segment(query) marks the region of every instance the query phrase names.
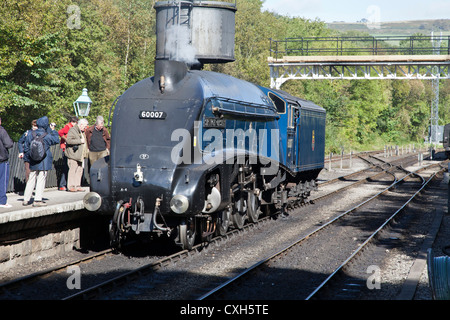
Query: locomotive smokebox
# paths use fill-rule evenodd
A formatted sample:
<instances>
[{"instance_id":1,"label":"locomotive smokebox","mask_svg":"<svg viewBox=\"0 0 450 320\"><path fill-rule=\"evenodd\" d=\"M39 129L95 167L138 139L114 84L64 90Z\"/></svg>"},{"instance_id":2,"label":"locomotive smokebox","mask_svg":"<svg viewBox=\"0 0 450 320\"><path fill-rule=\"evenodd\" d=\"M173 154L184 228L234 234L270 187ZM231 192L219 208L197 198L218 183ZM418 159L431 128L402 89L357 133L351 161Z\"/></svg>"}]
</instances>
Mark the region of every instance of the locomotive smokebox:
<instances>
[{"instance_id":1,"label":"locomotive smokebox","mask_svg":"<svg viewBox=\"0 0 450 320\"><path fill-rule=\"evenodd\" d=\"M156 59L172 60L184 62L189 65L212 63L224 63L234 61L235 16L236 8L236 3L214 1L192 0L173 0L169 1L160 1L156 2L154 7L156 11L156 34L157 38L156 49Z\"/></svg>"}]
</instances>

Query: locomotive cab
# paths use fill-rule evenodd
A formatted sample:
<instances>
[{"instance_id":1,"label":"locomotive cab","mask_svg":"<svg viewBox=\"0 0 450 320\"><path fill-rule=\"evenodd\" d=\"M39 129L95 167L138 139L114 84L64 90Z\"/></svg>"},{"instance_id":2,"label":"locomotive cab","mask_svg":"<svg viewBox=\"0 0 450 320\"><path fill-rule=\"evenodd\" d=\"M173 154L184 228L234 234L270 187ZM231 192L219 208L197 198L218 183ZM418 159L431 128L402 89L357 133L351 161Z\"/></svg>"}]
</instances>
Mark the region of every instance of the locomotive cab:
<instances>
[{"instance_id":1,"label":"locomotive cab","mask_svg":"<svg viewBox=\"0 0 450 320\"><path fill-rule=\"evenodd\" d=\"M324 165L325 139L325 133L326 113L325 109L309 101L298 98L280 90L269 89L262 87L261 88L274 103L280 116L279 123L281 139L284 142L282 146L283 152L286 156L284 162L291 172L295 173L307 171L314 171L318 174Z\"/></svg>"}]
</instances>

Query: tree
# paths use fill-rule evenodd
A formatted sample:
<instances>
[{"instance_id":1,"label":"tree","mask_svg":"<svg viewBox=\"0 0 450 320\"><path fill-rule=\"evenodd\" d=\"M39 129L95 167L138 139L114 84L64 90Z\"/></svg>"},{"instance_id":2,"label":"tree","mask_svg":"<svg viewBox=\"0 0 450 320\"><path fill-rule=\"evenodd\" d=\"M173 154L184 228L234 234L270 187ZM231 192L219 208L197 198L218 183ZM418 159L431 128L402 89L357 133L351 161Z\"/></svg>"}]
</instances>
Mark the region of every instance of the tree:
<instances>
[{"instance_id":1,"label":"tree","mask_svg":"<svg viewBox=\"0 0 450 320\"><path fill-rule=\"evenodd\" d=\"M46 101L51 101L59 93L61 81L57 74L61 70L58 62L62 52L60 46L62 36L61 32L51 28L50 26L61 20L51 9L53 5L59 9L63 8L61 1L55 4L40 1L32 2L21 0L13 0L0 3L0 9L3 13L0 23L0 52L2 57L0 67L0 114L8 115L4 125L15 139L24 128L29 128L30 120L48 112L50 108Z\"/></svg>"},{"instance_id":2,"label":"tree","mask_svg":"<svg viewBox=\"0 0 450 320\"><path fill-rule=\"evenodd\" d=\"M74 113L73 104L84 88L88 88L93 104L89 118L91 124L98 114L107 118L111 104L122 92L135 83L152 75L156 48L154 0L80 0L75 3L68 0L49 1L7 0L0 2L2 17L0 21L0 115L3 119L3 124L15 140L30 126L31 120L46 115L61 128ZM432 94L430 81L423 80L399 81L392 80L374 81L325 80L317 81L304 80L286 82L282 89L296 96L311 100L327 109L327 151L339 151L341 147L358 148L377 142L423 141L428 131ZM235 61L227 64L206 65L204 69L221 72L265 86L269 86L269 70L266 59L272 54L269 50L270 38L280 40L290 37L324 36L339 35L337 31L329 30L323 21L289 17L262 10L263 0L245 0L237 2L235 48ZM441 126L449 121L450 83L441 79L439 116ZM424 49L431 46L430 41L416 40L413 47ZM367 43L345 43L350 48L363 46ZM355 31L340 35L367 35ZM401 42L399 48L409 47L410 42Z\"/></svg>"}]
</instances>

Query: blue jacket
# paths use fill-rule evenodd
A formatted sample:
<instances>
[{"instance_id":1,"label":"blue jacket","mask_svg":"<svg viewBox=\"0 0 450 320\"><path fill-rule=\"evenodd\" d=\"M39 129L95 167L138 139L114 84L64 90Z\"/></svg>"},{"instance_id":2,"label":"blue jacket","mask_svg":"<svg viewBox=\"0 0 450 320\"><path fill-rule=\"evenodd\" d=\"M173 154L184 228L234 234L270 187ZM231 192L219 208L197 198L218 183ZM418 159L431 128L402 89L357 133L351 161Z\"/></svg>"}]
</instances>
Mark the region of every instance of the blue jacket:
<instances>
[{"instance_id":1,"label":"blue jacket","mask_svg":"<svg viewBox=\"0 0 450 320\"><path fill-rule=\"evenodd\" d=\"M24 145L28 134L32 134L33 130L32 129L28 129L30 130L25 131L18 141L18 145L19 153L24 153L23 157L23 161L26 162L30 162L30 160L28 155L29 154L24 152Z\"/></svg>"},{"instance_id":2,"label":"blue jacket","mask_svg":"<svg viewBox=\"0 0 450 320\"><path fill-rule=\"evenodd\" d=\"M34 131L38 136L46 132L48 133L43 139L45 144L46 156L42 161L36 162L29 158L30 145L33 138L33 134L28 134L25 139L24 144L24 152L29 160L30 162L30 170L36 171L41 170L47 171L52 169L53 162L53 158L52 154L50 150L50 146L59 143L59 136L57 131L53 130L49 127L49 121L46 115L38 119L37 122L38 129Z\"/></svg>"}]
</instances>

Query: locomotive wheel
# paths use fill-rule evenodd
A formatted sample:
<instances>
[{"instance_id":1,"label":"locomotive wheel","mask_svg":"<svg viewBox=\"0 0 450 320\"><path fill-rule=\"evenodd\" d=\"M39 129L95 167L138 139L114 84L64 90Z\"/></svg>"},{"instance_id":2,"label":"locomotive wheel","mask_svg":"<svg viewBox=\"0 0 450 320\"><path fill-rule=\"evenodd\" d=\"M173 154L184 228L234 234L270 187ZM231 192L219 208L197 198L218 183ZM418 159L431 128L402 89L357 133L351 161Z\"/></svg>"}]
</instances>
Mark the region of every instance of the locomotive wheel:
<instances>
[{"instance_id":1,"label":"locomotive wheel","mask_svg":"<svg viewBox=\"0 0 450 320\"><path fill-rule=\"evenodd\" d=\"M195 238L196 234L195 229L195 221L191 218L189 218L185 220L181 222L181 223L178 227L179 238L181 245L184 250L191 250L195 242Z\"/></svg>"},{"instance_id":2,"label":"locomotive wheel","mask_svg":"<svg viewBox=\"0 0 450 320\"><path fill-rule=\"evenodd\" d=\"M217 226L216 233L221 236L224 236L227 232L231 222L230 218L233 210L231 205L228 206L228 207L223 210L219 213L218 212L217 222Z\"/></svg>"},{"instance_id":3,"label":"locomotive wheel","mask_svg":"<svg viewBox=\"0 0 450 320\"><path fill-rule=\"evenodd\" d=\"M121 243L120 230L118 224L119 221L121 221L121 217L123 214L124 209L122 200L121 200L117 203L116 208L112 219L110 222L109 228L110 242L110 246L115 249L119 248Z\"/></svg>"},{"instance_id":4,"label":"locomotive wheel","mask_svg":"<svg viewBox=\"0 0 450 320\"><path fill-rule=\"evenodd\" d=\"M247 214L250 222L255 223L258 219L261 212L260 210L258 197L252 192L248 192L247 209Z\"/></svg>"},{"instance_id":5,"label":"locomotive wheel","mask_svg":"<svg viewBox=\"0 0 450 320\"><path fill-rule=\"evenodd\" d=\"M231 216L233 224L237 229L242 229L244 225L246 217L247 207L247 201L241 197L234 203L234 207Z\"/></svg>"},{"instance_id":6,"label":"locomotive wheel","mask_svg":"<svg viewBox=\"0 0 450 320\"><path fill-rule=\"evenodd\" d=\"M120 245L120 241L118 228L117 228L116 224L111 221L109 227L110 245L110 247L114 249L118 249Z\"/></svg>"}]
</instances>

